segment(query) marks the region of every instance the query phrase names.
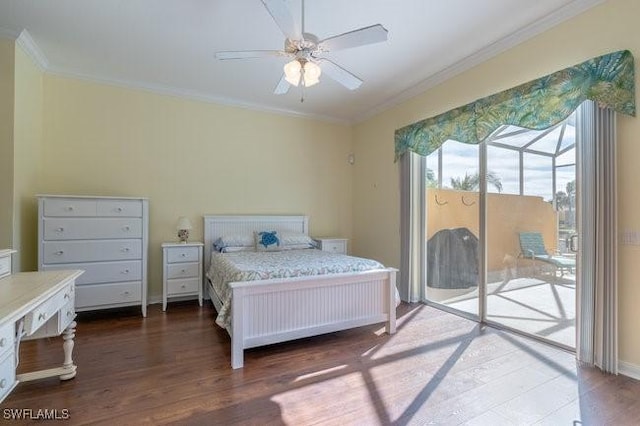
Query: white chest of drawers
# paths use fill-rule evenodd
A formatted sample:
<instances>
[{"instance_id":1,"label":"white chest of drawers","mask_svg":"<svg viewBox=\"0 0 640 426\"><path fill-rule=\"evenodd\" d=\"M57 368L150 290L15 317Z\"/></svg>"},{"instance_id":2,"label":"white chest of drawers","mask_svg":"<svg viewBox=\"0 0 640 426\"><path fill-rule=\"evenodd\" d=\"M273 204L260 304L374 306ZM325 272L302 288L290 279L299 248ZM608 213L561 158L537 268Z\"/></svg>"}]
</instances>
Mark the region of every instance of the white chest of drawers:
<instances>
[{"instance_id":1,"label":"white chest of drawers","mask_svg":"<svg viewBox=\"0 0 640 426\"><path fill-rule=\"evenodd\" d=\"M76 282L75 311L83 311L126 306L141 305L142 315L146 317L147 295L148 205L146 198L39 195L39 217L38 224L39 246L38 252L39 270L80 269L86 271Z\"/></svg>"},{"instance_id":2,"label":"white chest of drawers","mask_svg":"<svg viewBox=\"0 0 640 426\"><path fill-rule=\"evenodd\" d=\"M203 243L199 242L192 242L188 243L162 243L163 255L163 311L166 311L168 298L197 295L200 306L202 306L202 302L203 292L202 288L203 250Z\"/></svg>"}]
</instances>

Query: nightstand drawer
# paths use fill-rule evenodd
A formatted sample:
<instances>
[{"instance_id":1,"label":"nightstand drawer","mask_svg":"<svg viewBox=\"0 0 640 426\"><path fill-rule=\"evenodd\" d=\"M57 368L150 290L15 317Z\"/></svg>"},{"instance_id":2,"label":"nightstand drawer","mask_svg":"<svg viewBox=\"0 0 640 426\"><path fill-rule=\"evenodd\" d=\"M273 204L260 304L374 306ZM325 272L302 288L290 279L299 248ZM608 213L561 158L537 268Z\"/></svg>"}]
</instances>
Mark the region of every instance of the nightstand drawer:
<instances>
[{"instance_id":1,"label":"nightstand drawer","mask_svg":"<svg viewBox=\"0 0 640 426\"><path fill-rule=\"evenodd\" d=\"M15 327L13 321L1 327L0 330L0 358L2 358L6 352L13 348L15 331Z\"/></svg>"},{"instance_id":2,"label":"nightstand drawer","mask_svg":"<svg viewBox=\"0 0 640 426\"><path fill-rule=\"evenodd\" d=\"M346 244L345 242L337 241L334 241L330 242L326 242L322 244L322 250L325 251L336 253L340 253L345 254L346 252Z\"/></svg>"},{"instance_id":3,"label":"nightstand drawer","mask_svg":"<svg viewBox=\"0 0 640 426\"><path fill-rule=\"evenodd\" d=\"M167 259L168 263L185 262L199 262L199 247L171 247L168 251Z\"/></svg>"},{"instance_id":4,"label":"nightstand drawer","mask_svg":"<svg viewBox=\"0 0 640 426\"><path fill-rule=\"evenodd\" d=\"M199 289L200 281L197 277L192 279L171 279L167 281L167 295L171 296L183 294L189 294L198 293Z\"/></svg>"},{"instance_id":5,"label":"nightstand drawer","mask_svg":"<svg viewBox=\"0 0 640 426\"><path fill-rule=\"evenodd\" d=\"M193 277L197 278L199 276L199 272L200 264L196 262L197 263L176 263L167 265L167 279L184 278L189 278Z\"/></svg>"}]
</instances>

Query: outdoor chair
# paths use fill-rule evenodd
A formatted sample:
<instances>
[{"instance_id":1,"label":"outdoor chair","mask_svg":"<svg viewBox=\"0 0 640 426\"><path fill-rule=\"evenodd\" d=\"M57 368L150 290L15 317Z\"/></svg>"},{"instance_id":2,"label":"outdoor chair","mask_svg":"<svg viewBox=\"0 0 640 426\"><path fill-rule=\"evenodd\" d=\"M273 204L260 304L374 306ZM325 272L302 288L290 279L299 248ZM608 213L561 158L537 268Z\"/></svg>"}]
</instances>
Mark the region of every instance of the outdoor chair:
<instances>
[{"instance_id":1,"label":"outdoor chair","mask_svg":"<svg viewBox=\"0 0 640 426\"><path fill-rule=\"evenodd\" d=\"M562 277L565 272L572 272L575 270L576 264L575 258L558 255L553 255L549 254L544 245L544 241L540 232L520 232L519 236L521 252L520 256L526 259L531 259L534 263L537 261L543 262L554 266L561 274Z\"/></svg>"}]
</instances>

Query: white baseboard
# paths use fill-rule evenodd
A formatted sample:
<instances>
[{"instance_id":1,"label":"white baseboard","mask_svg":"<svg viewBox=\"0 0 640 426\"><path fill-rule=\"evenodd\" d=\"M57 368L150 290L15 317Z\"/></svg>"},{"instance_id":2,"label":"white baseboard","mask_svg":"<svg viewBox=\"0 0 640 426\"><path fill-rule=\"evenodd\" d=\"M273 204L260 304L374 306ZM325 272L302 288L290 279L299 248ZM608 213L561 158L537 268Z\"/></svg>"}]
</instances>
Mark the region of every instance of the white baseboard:
<instances>
[{"instance_id":1,"label":"white baseboard","mask_svg":"<svg viewBox=\"0 0 640 426\"><path fill-rule=\"evenodd\" d=\"M638 365L622 361L618 361L618 368L620 374L627 376L640 381L640 365Z\"/></svg>"}]
</instances>

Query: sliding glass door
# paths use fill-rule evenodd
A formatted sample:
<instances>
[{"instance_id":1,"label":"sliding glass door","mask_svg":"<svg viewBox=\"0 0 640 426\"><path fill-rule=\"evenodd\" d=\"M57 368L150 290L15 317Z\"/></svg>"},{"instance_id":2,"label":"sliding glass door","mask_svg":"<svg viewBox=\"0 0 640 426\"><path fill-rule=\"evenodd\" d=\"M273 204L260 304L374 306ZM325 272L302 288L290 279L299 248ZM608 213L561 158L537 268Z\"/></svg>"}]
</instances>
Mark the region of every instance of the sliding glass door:
<instances>
[{"instance_id":1,"label":"sliding glass door","mask_svg":"<svg viewBox=\"0 0 640 426\"><path fill-rule=\"evenodd\" d=\"M426 157L426 274L425 292L428 303L499 326L534 336L568 348L575 348L576 252L578 234L576 226L576 136L575 115L543 132L503 125L480 145L468 145L448 140L439 150Z\"/></svg>"}]
</instances>

